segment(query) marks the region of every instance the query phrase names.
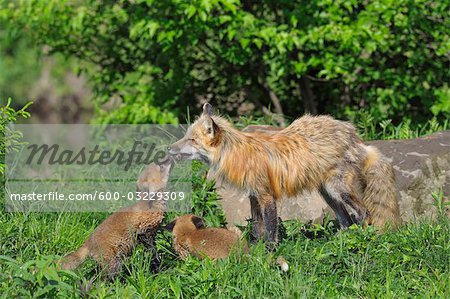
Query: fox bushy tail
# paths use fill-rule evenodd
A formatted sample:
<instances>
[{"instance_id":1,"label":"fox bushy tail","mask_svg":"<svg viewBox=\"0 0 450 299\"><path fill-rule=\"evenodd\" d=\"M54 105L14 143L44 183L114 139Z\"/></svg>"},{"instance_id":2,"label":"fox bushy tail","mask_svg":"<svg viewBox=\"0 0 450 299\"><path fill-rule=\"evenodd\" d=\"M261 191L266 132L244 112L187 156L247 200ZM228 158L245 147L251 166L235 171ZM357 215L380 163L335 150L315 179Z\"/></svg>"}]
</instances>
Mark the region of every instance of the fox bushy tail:
<instances>
[{"instance_id":1,"label":"fox bushy tail","mask_svg":"<svg viewBox=\"0 0 450 299\"><path fill-rule=\"evenodd\" d=\"M381 154L377 149L371 146L367 146L366 149L367 153L362 170L366 186L364 192L363 203L368 208L370 215L368 223L375 226L384 228L389 227L397 227L401 222L398 199L398 192L395 183L394 171L392 165L388 159Z\"/></svg>"},{"instance_id":2,"label":"fox bushy tail","mask_svg":"<svg viewBox=\"0 0 450 299\"><path fill-rule=\"evenodd\" d=\"M67 255L62 259L61 264L61 269L66 270L72 270L76 268L82 263L83 263L89 253L89 249L85 246L83 245L77 250Z\"/></svg>"}]
</instances>

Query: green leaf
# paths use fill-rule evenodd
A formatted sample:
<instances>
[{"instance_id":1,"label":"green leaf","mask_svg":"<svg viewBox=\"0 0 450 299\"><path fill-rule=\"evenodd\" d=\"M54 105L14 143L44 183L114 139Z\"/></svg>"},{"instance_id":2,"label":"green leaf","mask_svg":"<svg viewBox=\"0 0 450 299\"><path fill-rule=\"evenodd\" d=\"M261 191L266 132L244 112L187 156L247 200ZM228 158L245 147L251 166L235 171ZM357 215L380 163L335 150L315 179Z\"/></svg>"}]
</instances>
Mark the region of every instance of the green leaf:
<instances>
[{"instance_id":1,"label":"green leaf","mask_svg":"<svg viewBox=\"0 0 450 299\"><path fill-rule=\"evenodd\" d=\"M240 39L239 40L239 41L243 49L246 49L249 43L250 43L250 39L246 38L242 38Z\"/></svg>"},{"instance_id":2,"label":"green leaf","mask_svg":"<svg viewBox=\"0 0 450 299\"><path fill-rule=\"evenodd\" d=\"M230 40L232 40L236 33L236 30L232 29L229 29L227 32L227 38Z\"/></svg>"},{"instance_id":3,"label":"green leaf","mask_svg":"<svg viewBox=\"0 0 450 299\"><path fill-rule=\"evenodd\" d=\"M186 9L185 12L187 16L188 19L192 18L195 14L197 12L197 8L193 5L189 5Z\"/></svg>"}]
</instances>

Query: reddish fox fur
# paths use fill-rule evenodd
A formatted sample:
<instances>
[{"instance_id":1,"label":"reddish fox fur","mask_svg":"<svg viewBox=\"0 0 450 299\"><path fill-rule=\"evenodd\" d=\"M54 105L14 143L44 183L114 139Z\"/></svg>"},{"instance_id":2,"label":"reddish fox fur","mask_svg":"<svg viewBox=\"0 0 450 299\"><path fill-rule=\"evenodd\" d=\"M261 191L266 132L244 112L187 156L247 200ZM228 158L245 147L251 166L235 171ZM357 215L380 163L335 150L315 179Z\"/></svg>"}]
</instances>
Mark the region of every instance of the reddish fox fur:
<instances>
[{"instance_id":1,"label":"reddish fox fur","mask_svg":"<svg viewBox=\"0 0 450 299\"><path fill-rule=\"evenodd\" d=\"M133 249L139 242L144 244L147 248L153 252L154 256L152 257L154 263L156 257L155 238L156 233L164 217L166 206L165 201L149 201L145 200L123 208L111 215L102 222L89 237L80 248L64 257L61 262L61 268L67 270L75 269L89 257L100 263L109 276L112 276L120 270L122 259L131 253ZM173 163L173 159L169 157L162 162L156 163L151 163L141 174L137 182L137 190L140 192L155 192L165 189Z\"/></svg>"},{"instance_id":2,"label":"reddish fox fur","mask_svg":"<svg viewBox=\"0 0 450 299\"><path fill-rule=\"evenodd\" d=\"M241 239L241 235L233 231L223 228L206 228L201 218L194 215L188 214L179 217L167 225L166 229L172 232L174 240L174 244L173 245L175 250L183 260L187 258L190 253L199 258L207 257L213 260L228 257L232 250L237 250L237 252L248 252L246 241Z\"/></svg>"},{"instance_id":3,"label":"reddish fox fur","mask_svg":"<svg viewBox=\"0 0 450 299\"><path fill-rule=\"evenodd\" d=\"M334 119L329 116L316 116L306 115L294 121L291 125L276 133L257 132L249 133L239 131L223 118L212 114L212 107L207 103L201 116L189 127L185 136L169 148L169 153L179 158L202 160L209 163L215 169L218 176L232 185L249 192L252 206L252 217L256 225L254 233L259 237L263 234L268 241L277 241L277 217L275 201L284 196L293 196L305 189L318 189L335 213L342 227L346 227L354 223L365 223L383 226L387 223L398 224L400 220L394 177L391 164L374 148L363 144L352 124Z\"/></svg>"}]
</instances>

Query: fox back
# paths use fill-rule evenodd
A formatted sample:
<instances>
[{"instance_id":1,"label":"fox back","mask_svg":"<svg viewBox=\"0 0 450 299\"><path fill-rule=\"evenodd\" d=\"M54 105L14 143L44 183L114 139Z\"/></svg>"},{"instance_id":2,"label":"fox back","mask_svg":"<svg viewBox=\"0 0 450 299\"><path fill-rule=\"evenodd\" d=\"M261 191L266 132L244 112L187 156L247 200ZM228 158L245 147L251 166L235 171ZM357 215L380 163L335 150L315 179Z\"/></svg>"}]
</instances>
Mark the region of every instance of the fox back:
<instances>
[{"instance_id":1,"label":"fox back","mask_svg":"<svg viewBox=\"0 0 450 299\"><path fill-rule=\"evenodd\" d=\"M218 116L203 114L188 130L185 137L171 146L172 151L181 156L190 154L192 159L198 159L210 162L220 177L241 189L245 189L259 193L271 193L277 200L284 195L291 196L295 195L302 189L317 189L339 162L340 157L346 156L346 151L357 143L361 143L353 126L349 123L336 120L328 116L304 116L295 121L288 127L276 133L258 132L249 133L239 131L224 119Z\"/></svg>"}]
</instances>

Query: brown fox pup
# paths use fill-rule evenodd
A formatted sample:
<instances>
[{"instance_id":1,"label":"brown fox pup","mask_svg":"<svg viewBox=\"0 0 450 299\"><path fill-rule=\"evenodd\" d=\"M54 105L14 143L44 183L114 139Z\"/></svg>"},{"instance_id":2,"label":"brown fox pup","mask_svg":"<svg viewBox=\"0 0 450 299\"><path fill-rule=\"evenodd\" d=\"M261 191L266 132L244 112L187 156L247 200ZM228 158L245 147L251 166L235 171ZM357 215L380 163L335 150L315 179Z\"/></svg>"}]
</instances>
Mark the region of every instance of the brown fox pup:
<instances>
[{"instance_id":1,"label":"brown fox pup","mask_svg":"<svg viewBox=\"0 0 450 299\"><path fill-rule=\"evenodd\" d=\"M206 228L201 218L194 215L188 214L179 217L167 225L166 229L172 232L174 239L174 248L183 260L186 259L189 254L191 254L199 258L207 257L213 260L227 257L233 249L240 250L248 252L248 248L246 242L240 238L241 236L235 232L222 228Z\"/></svg>"},{"instance_id":2,"label":"brown fox pup","mask_svg":"<svg viewBox=\"0 0 450 299\"><path fill-rule=\"evenodd\" d=\"M107 272L111 276L115 274L120 270L122 258L129 255L138 242L143 242L146 247L152 250L156 253L154 243L154 239L158 228L164 217L166 206L164 201L158 201L142 200L137 203L130 206L125 207L114 213L101 223L79 249L69 254L62 259L61 266L62 269L69 270L76 268L88 257L95 259ZM151 163L141 174L137 183L137 190L141 192L157 192L165 189L173 163L173 159L167 156L165 159L156 163Z\"/></svg>"},{"instance_id":3,"label":"brown fox pup","mask_svg":"<svg viewBox=\"0 0 450 299\"><path fill-rule=\"evenodd\" d=\"M203 113L188 129L184 137L169 147L169 154L181 159L196 159L205 161L215 168L218 177L231 185L249 192L254 229L253 233L257 238L262 237L271 242L277 242L278 223L276 201L283 197L294 196L304 189L318 189L328 204L334 211L341 226L345 228L354 223L361 224L365 222L380 226L388 223L397 224L400 219L393 171L390 162L374 148L363 144L352 124L334 119L329 116L316 116L306 115L296 120L289 126L278 132L269 134L265 132L242 132L236 129L223 118L212 114L212 107L207 102L203 108Z\"/></svg>"}]
</instances>

